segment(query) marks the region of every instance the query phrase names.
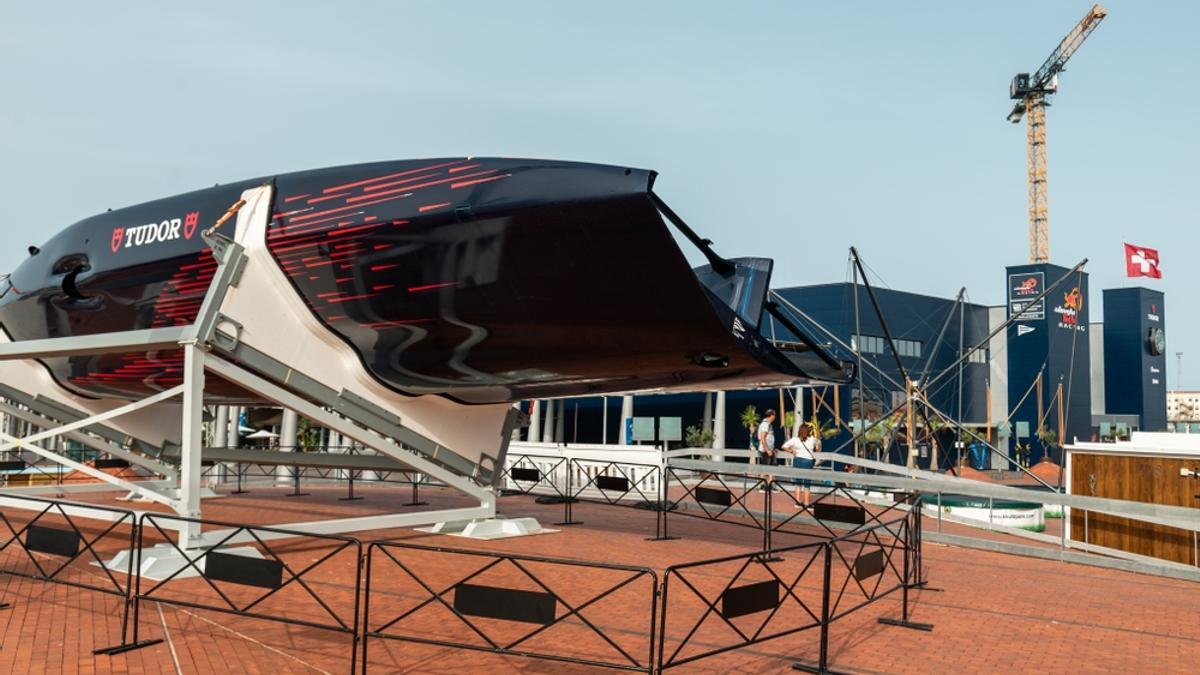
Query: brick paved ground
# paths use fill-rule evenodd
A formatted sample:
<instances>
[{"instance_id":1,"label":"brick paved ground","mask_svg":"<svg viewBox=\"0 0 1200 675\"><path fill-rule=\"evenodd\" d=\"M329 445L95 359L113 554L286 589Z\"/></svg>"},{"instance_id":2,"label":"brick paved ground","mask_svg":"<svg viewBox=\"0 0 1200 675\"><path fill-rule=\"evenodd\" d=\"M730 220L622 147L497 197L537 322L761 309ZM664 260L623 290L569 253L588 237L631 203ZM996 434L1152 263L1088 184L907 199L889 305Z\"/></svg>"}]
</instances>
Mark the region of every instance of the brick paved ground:
<instances>
[{"instance_id":1,"label":"brick paved ground","mask_svg":"<svg viewBox=\"0 0 1200 675\"><path fill-rule=\"evenodd\" d=\"M899 595L892 595L832 625L830 649L832 666L843 671L873 673L1038 671L1043 672L1195 672L1200 659L1200 585L1082 566L925 544L925 564L932 589L913 592L913 620L936 624L933 633L924 633L878 624L877 617L899 615ZM0 574L0 599L14 605L0 614L0 669L7 672L270 673L347 672L349 635L152 602L143 602L139 626L142 637L166 638L164 643L113 657L90 655L93 648L119 642L122 604L113 596ZM672 541L645 541L655 532L652 512L579 503L574 516L584 522L544 536L484 542L400 530L369 533L371 538L645 566L660 576L667 565L752 551L762 541L757 531L672 515ZM250 494L205 501L208 518L263 524L406 510L407 488L366 488L364 501L338 502L344 490L311 486L309 497L283 498L283 489L255 487ZM371 639L371 672L597 672L596 668ZM294 583L256 608L263 612L329 623L352 615L354 565L344 551L315 569L308 585L332 608L332 616ZM642 576L580 612L637 660L648 648L648 579ZM784 672L793 661L817 658L817 632L812 630L680 666L680 672ZM575 607L622 579L626 573L528 562L525 569ZM373 629L429 596L410 577L376 552L378 586L372 594ZM579 621L567 621L534 637L524 646L619 659L621 654ZM480 568L479 558L396 550L397 559L437 590ZM431 604L392 627L425 638L483 642L443 609ZM679 578L670 579L667 647L672 653L703 607ZM562 506L536 504L530 496L502 497L500 510L508 516L536 516L547 526L562 519ZM705 594L717 594L743 564L738 561L685 572L688 581ZM151 595L216 604L221 599L203 581L194 579L166 584ZM271 544L296 571L318 560L331 549L309 542ZM734 632L709 620L679 654L683 656L729 644ZM473 580L481 584L538 589L513 563L500 563ZM61 572L65 579L100 586L111 584L98 567L80 563ZM806 550L790 551L771 568L789 582L809 560ZM788 603L766 628L776 630L803 625L805 614ZM795 597L819 608L819 579L807 573L796 586ZM31 570L29 558L11 547L0 553L0 570ZM478 623L494 638L517 636L511 623L482 619ZM95 545L106 556L119 549L128 533L118 529ZM217 582L235 602L247 602L257 591ZM422 492L434 507L458 504L457 498L432 489ZM738 584L766 580L762 565L749 565ZM754 631L762 613L734 619L741 630ZM801 544L813 538L781 535L775 546ZM30 515L9 510L4 513L18 528ZM46 515L41 524L62 527L64 523ZM92 537L101 530L88 524L84 533ZM40 564L51 565L53 556L38 556ZM95 495L89 501L107 501L113 495Z\"/></svg>"}]
</instances>

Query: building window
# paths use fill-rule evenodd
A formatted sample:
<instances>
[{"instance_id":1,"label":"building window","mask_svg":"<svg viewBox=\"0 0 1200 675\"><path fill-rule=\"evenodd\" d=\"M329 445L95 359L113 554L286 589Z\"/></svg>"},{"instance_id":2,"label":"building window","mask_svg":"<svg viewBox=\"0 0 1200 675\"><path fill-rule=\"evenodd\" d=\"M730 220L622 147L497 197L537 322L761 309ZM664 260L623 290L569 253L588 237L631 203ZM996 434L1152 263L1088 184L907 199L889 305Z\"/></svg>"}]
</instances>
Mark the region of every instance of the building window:
<instances>
[{"instance_id":1,"label":"building window","mask_svg":"<svg viewBox=\"0 0 1200 675\"><path fill-rule=\"evenodd\" d=\"M851 335L851 347L865 354L883 354L888 353L887 342L883 337L866 335L855 336ZM918 341L902 339L895 340L896 348L900 356L916 358L922 355L922 343Z\"/></svg>"}]
</instances>

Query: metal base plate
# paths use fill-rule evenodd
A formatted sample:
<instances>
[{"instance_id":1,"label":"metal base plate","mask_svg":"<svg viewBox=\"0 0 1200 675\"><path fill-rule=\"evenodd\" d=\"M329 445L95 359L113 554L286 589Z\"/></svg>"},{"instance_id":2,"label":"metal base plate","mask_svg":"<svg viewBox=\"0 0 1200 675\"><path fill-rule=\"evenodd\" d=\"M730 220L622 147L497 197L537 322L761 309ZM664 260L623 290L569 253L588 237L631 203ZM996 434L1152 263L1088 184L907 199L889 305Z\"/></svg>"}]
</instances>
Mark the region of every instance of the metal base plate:
<instances>
[{"instance_id":1,"label":"metal base plate","mask_svg":"<svg viewBox=\"0 0 1200 675\"><path fill-rule=\"evenodd\" d=\"M206 558L201 558L193 566L188 564L180 550L169 544L160 544L151 548L143 549L141 561L141 576L146 579L160 581L175 574L174 579L184 579L200 576L196 568L204 569ZM124 573L128 569L129 557L133 552L129 550L118 552L112 559L104 562L104 567L114 572ZM265 558L255 547L232 547L219 549L223 553L259 559ZM199 555L199 551L194 550L189 552L193 559ZM100 566L94 561L93 565Z\"/></svg>"},{"instance_id":2,"label":"metal base plate","mask_svg":"<svg viewBox=\"0 0 1200 675\"><path fill-rule=\"evenodd\" d=\"M537 520L529 517L509 519L499 517L492 519L446 522L427 527L415 528L417 531L435 534L442 534L482 540L488 540L553 533L559 530L543 528Z\"/></svg>"}]
</instances>

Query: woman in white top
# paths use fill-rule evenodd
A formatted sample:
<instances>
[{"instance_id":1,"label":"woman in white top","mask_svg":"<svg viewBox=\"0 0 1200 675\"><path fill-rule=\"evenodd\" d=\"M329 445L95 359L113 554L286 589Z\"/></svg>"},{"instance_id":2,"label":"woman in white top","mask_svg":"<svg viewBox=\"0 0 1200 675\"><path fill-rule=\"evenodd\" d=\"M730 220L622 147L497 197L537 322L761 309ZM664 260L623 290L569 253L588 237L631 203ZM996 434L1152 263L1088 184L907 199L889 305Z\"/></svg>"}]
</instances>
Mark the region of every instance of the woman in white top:
<instances>
[{"instance_id":1,"label":"woman in white top","mask_svg":"<svg viewBox=\"0 0 1200 675\"><path fill-rule=\"evenodd\" d=\"M794 468L805 469L812 469L815 463L814 453L819 452L821 447L820 439L816 437L809 423L804 423L799 428L798 435L785 442L782 448L794 454L792 464ZM806 480L794 481L798 486L802 486L804 491L803 502L807 507L809 499L809 489L810 481ZM797 499L801 498L798 490L797 490Z\"/></svg>"}]
</instances>

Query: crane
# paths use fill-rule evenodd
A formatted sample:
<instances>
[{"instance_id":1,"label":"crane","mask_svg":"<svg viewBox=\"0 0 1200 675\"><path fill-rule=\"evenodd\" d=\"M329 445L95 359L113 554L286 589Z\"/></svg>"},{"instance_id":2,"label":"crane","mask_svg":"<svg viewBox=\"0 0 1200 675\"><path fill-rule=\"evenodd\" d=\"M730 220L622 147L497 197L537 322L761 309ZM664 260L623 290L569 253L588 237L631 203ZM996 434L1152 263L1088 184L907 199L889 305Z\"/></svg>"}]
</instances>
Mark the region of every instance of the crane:
<instances>
[{"instance_id":1,"label":"crane","mask_svg":"<svg viewBox=\"0 0 1200 675\"><path fill-rule=\"evenodd\" d=\"M1057 75L1064 70L1066 63L1105 17L1108 11L1096 3L1077 25L1071 30L1034 74L1018 73L1010 83L1010 98L1017 101L1006 119L1015 124L1026 118L1029 242L1029 255L1031 264L1049 262L1049 247L1045 110L1049 105L1050 96L1057 92Z\"/></svg>"}]
</instances>

